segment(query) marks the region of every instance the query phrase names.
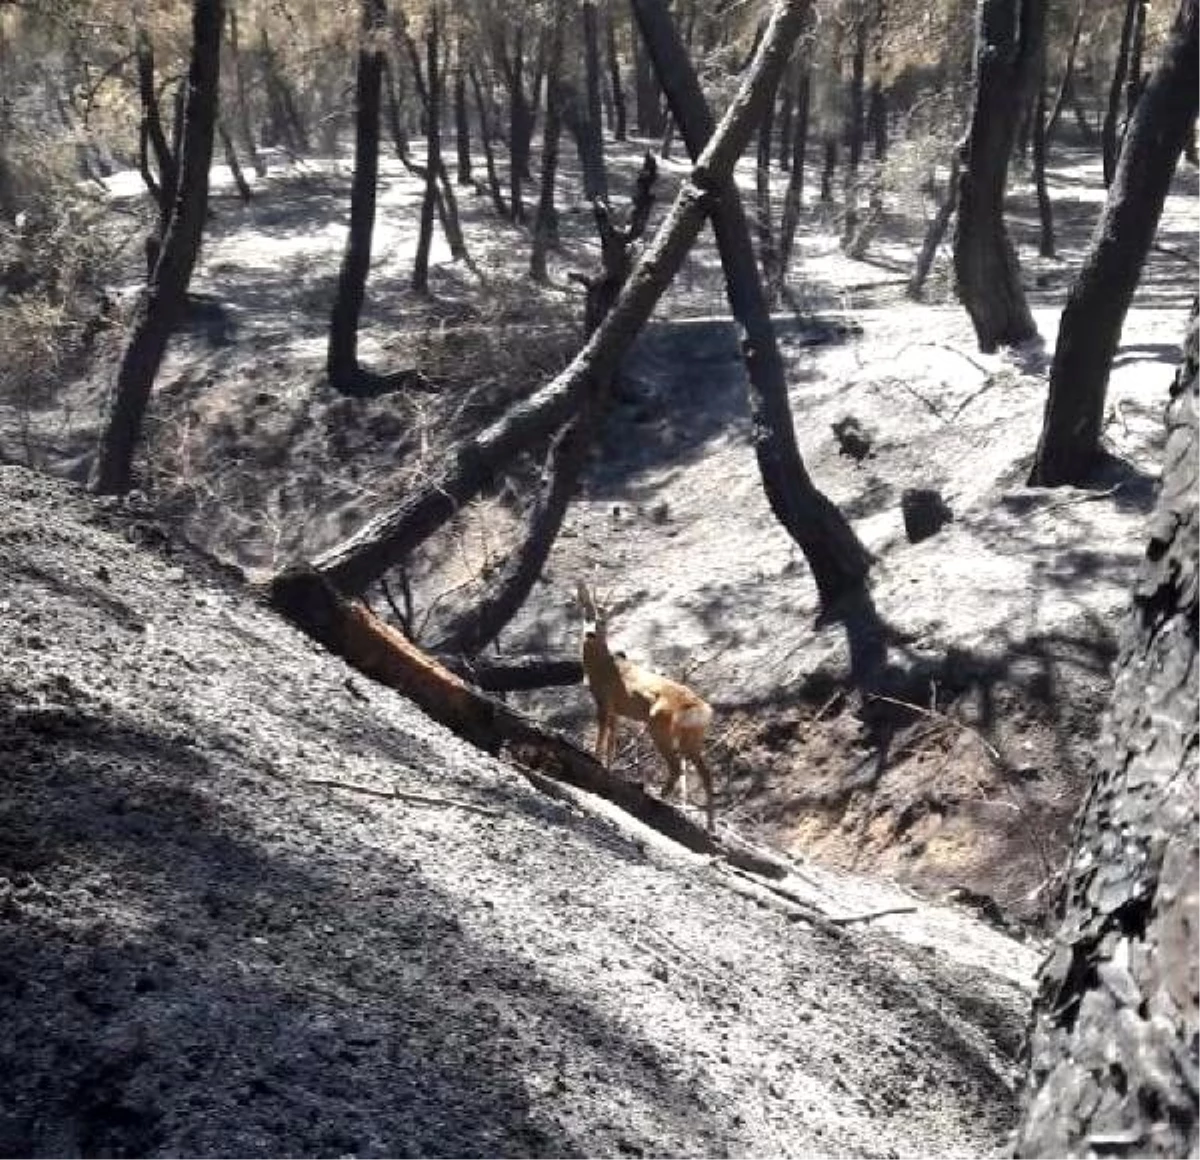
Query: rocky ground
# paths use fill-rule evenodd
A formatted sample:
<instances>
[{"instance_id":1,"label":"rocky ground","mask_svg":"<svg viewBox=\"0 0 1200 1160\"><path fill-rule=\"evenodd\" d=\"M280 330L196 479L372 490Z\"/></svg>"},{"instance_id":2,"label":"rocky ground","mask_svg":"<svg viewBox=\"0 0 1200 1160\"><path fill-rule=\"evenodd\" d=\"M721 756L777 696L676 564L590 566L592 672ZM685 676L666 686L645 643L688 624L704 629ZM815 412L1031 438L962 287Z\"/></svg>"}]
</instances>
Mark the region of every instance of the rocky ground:
<instances>
[{"instance_id":1,"label":"rocky ground","mask_svg":"<svg viewBox=\"0 0 1200 1160\"><path fill-rule=\"evenodd\" d=\"M787 885L839 920L903 904L908 912L842 926L813 925L787 903L717 863L689 855L586 798L569 803L540 796L515 768L476 751L314 646L261 604L235 575L185 546L137 505L99 504L69 484L8 466L0 472L0 982L0 1155L981 1155L997 1152L1014 1120L1013 1088L1036 951L954 910L927 905L884 886L799 863Z\"/></svg>"}]
</instances>

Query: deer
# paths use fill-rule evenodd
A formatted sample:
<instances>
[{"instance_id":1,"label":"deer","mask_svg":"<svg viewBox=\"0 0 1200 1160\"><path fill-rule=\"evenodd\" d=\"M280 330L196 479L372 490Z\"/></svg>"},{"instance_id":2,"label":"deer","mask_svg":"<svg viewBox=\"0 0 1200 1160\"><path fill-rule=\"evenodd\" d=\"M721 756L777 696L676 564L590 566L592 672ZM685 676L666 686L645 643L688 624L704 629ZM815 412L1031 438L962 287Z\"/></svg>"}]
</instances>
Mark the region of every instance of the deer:
<instances>
[{"instance_id":1,"label":"deer","mask_svg":"<svg viewBox=\"0 0 1200 1160\"><path fill-rule=\"evenodd\" d=\"M681 800L686 804L687 794L683 763L686 759L699 773L706 792L706 814L708 830L714 830L713 778L702 752L705 735L712 718L712 708L689 687L634 664L621 653L612 653L607 640L608 609L595 601L583 581L577 583L577 597L584 616L581 656L585 677L595 703L597 720L596 758L608 769L615 754L618 718L646 723L651 738L669 773L660 793L663 799L669 798L677 783L681 783Z\"/></svg>"}]
</instances>

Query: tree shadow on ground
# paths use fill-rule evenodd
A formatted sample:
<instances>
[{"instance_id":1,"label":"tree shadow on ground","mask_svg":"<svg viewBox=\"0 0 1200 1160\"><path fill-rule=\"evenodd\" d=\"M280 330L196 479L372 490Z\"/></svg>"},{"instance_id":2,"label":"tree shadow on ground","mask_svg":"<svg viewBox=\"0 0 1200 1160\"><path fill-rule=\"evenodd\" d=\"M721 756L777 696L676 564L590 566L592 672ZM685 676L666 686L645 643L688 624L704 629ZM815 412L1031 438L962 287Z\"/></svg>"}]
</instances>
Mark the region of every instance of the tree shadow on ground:
<instances>
[{"instance_id":1,"label":"tree shadow on ground","mask_svg":"<svg viewBox=\"0 0 1200 1160\"><path fill-rule=\"evenodd\" d=\"M693 1082L677 1085L657 1051L545 976L539 965L465 933L456 903L423 877L418 863L364 847L351 875L319 847L308 851L285 831L304 819L284 817L284 832L217 802L208 791L218 772L186 736L165 736L85 714L27 716L16 706L0 704L8 753L20 755L19 775L5 792L0 868L13 886L6 895L0 993L7 1039L0 1056L0 1149L6 1154L125 1155L156 1154L588 1155L592 1150L571 1125L532 1111L517 1042L534 1040L549 1058L621 1069L623 1084L659 1091L658 1110L683 1139L692 1139L703 1093Z\"/></svg>"}]
</instances>

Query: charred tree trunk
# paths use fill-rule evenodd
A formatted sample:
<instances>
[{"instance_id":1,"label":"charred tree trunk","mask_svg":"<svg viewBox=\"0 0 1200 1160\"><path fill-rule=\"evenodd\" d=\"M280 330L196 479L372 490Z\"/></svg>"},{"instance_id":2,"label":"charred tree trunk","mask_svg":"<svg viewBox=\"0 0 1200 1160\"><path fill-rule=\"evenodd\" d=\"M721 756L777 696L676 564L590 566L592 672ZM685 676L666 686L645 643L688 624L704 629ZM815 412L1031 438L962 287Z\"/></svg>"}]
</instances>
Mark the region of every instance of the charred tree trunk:
<instances>
[{"instance_id":1,"label":"charred tree trunk","mask_svg":"<svg viewBox=\"0 0 1200 1160\"><path fill-rule=\"evenodd\" d=\"M284 142L291 151L298 154L307 154L309 150L308 134L290 86L281 72L265 26L260 27L261 56L268 106L272 143Z\"/></svg>"},{"instance_id":2,"label":"charred tree trunk","mask_svg":"<svg viewBox=\"0 0 1200 1160\"><path fill-rule=\"evenodd\" d=\"M484 152L488 191L495 211L501 218L509 218L509 212L505 202L496 164L493 143L494 130L488 105L477 69L472 65L469 73L480 125L480 140Z\"/></svg>"},{"instance_id":3,"label":"charred tree trunk","mask_svg":"<svg viewBox=\"0 0 1200 1160\"><path fill-rule=\"evenodd\" d=\"M357 353L358 332L370 265L377 190L381 95L384 58L380 37L386 16L385 0L361 0L355 103L355 151L348 234L340 269L327 349L327 373L331 387L349 395L376 394L377 379L360 366Z\"/></svg>"},{"instance_id":4,"label":"charred tree trunk","mask_svg":"<svg viewBox=\"0 0 1200 1160\"><path fill-rule=\"evenodd\" d=\"M786 386L786 376L756 264L749 228L735 183L729 173L710 179L712 221L724 272L731 311L742 332L742 351L747 371L749 406L757 460L765 493L775 516L805 554L824 608L828 611L842 599L862 594L870 558L839 510L812 482L798 450ZM634 14L690 154L698 155L713 132L713 120L690 60L663 0L633 0ZM785 19L804 26L812 14L808 0L780 0L756 58L756 68L777 51L774 41L778 24ZM775 90L773 86L760 94L758 116L763 116ZM775 66L774 85L786 63L786 59Z\"/></svg>"},{"instance_id":5,"label":"charred tree trunk","mask_svg":"<svg viewBox=\"0 0 1200 1160\"><path fill-rule=\"evenodd\" d=\"M627 136L627 109L619 55L615 22L613 17L611 4L605 6L605 17L606 55L608 67L611 96L615 119L614 136L617 141L625 141Z\"/></svg>"},{"instance_id":6,"label":"charred tree trunk","mask_svg":"<svg viewBox=\"0 0 1200 1160\"><path fill-rule=\"evenodd\" d=\"M636 34L633 39L633 58L635 81L637 124L639 135L661 139L667 129L667 115L662 106L660 85L650 61Z\"/></svg>"},{"instance_id":7,"label":"charred tree trunk","mask_svg":"<svg viewBox=\"0 0 1200 1160\"><path fill-rule=\"evenodd\" d=\"M980 350L987 352L1034 338L1037 333L1022 287L1016 253L1005 227L1004 205L1008 168L1018 122L1035 78L1044 17L1043 0L979 0L972 117L964 147L954 248L955 288L973 322Z\"/></svg>"},{"instance_id":8,"label":"charred tree trunk","mask_svg":"<svg viewBox=\"0 0 1200 1160\"><path fill-rule=\"evenodd\" d=\"M485 488L494 474L517 453L549 438L577 409L590 382L610 376L647 319L707 220L714 191L727 187L735 165L752 136L763 102L772 90L807 13L807 0L777 0L775 14L763 49L693 170L694 178L684 182L667 217L636 266L612 311L568 367L546 386L516 406L455 455L427 485L412 493L397 507L369 521L355 536L320 556L315 565L330 582L343 591L360 591L450 519L462 504Z\"/></svg>"},{"instance_id":9,"label":"charred tree trunk","mask_svg":"<svg viewBox=\"0 0 1200 1160\"><path fill-rule=\"evenodd\" d=\"M183 137L175 198L162 249L145 292L140 301L119 371L91 482L93 490L106 494L125 493L131 486L132 464L150 394L170 337L184 315L188 283L199 251L207 211L209 171L213 147L219 79L223 0L194 0L192 23L193 37Z\"/></svg>"},{"instance_id":10,"label":"charred tree trunk","mask_svg":"<svg viewBox=\"0 0 1200 1160\"><path fill-rule=\"evenodd\" d=\"M757 146L755 196L755 222L758 245L758 255L764 282L768 287L779 283L778 268L778 255L773 220L773 212L770 186L774 123L773 106L768 106L760 122Z\"/></svg>"},{"instance_id":11,"label":"charred tree trunk","mask_svg":"<svg viewBox=\"0 0 1200 1160\"><path fill-rule=\"evenodd\" d=\"M257 177L261 179L267 172L258 150L250 117L245 58L240 46L239 28L235 4L228 8L228 39L235 83L237 127L244 147Z\"/></svg>"},{"instance_id":12,"label":"charred tree trunk","mask_svg":"<svg viewBox=\"0 0 1200 1160\"><path fill-rule=\"evenodd\" d=\"M463 69L462 47L460 43L457 54L454 75L453 98L456 139L456 155L457 163L456 180L459 185L470 186L472 182L470 147L470 128L466 95L466 82Z\"/></svg>"},{"instance_id":13,"label":"charred tree trunk","mask_svg":"<svg viewBox=\"0 0 1200 1160\"><path fill-rule=\"evenodd\" d=\"M952 158L947 188L944 198L926 232L913 273L907 286L906 295L915 302L921 300L924 286L940 245L945 235L958 204L960 161L960 151L956 148Z\"/></svg>"},{"instance_id":14,"label":"charred tree trunk","mask_svg":"<svg viewBox=\"0 0 1200 1160\"><path fill-rule=\"evenodd\" d=\"M441 83L439 56L439 23L438 8L436 3L431 7L426 37L427 143L426 182L420 220L420 229L411 285L414 291L424 294L428 293L429 260L438 195L438 179L442 169L440 142Z\"/></svg>"},{"instance_id":15,"label":"charred tree trunk","mask_svg":"<svg viewBox=\"0 0 1200 1160\"><path fill-rule=\"evenodd\" d=\"M563 46L564 3L559 0L555 5L546 76L546 103L543 127L542 162L539 197L533 230L533 240L530 261L530 275L538 283L548 282L547 252L558 243L558 216L555 204L555 184L557 176L561 130L561 78Z\"/></svg>"},{"instance_id":16,"label":"charred tree trunk","mask_svg":"<svg viewBox=\"0 0 1200 1160\"><path fill-rule=\"evenodd\" d=\"M1200 550L1197 504L1198 415L1196 310L1193 306L1185 357L1174 387L1160 494L1124 634L1110 707L1100 737L1096 770L1076 826L1074 848L1067 873L1065 915L1039 977L1029 1049L1030 1060L1015 1151L1017 1157L1106 1155L1169 1157L1196 1155L1198 1143L1196 1045L1200 1027L1197 1009L1195 933L1200 922L1197 788L1198 557Z\"/></svg>"},{"instance_id":17,"label":"charred tree trunk","mask_svg":"<svg viewBox=\"0 0 1200 1160\"><path fill-rule=\"evenodd\" d=\"M1087 0L1080 0L1074 23L1062 74L1058 89L1048 117L1045 133L1047 150L1061 118L1062 111L1073 92L1077 54L1087 10Z\"/></svg>"},{"instance_id":18,"label":"charred tree trunk","mask_svg":"<svg viewBox=\"0 0 1200 1160\"><path fill-rule=\"evenodd\" d=\"M797 77L795 91L795 107L789 144L791 151L788 182L785 192L780 228L776 284L769 289L771 303L776 304L784 299L803 199L811 87L811 65L806 56L797 66Z\"/></svg>"},{"instance_id":19,"label":"charred tree trunk","mask_svg":"<svg viewBox=\"0 0 1200 1160\"><path fill-rule=\"evenodd\" d=\"M597 13L595 0L584 0L582 7L585 73L586 117L586 162L584 174L584 196L589 202L598 197L608 198L608 186L605 162L600 93L601 84Z\"/></svg>"},{"instance_id":20,"label":"charred tree trunk","mask_svg":"<svg viewBox=\"0 0 1200 1160\"><path fill-rule=\"evenodd\" d=\"M1146 0L1140 0L1136 7L1125 86L1124 103L1124 112L1119 135L1122 144L1133 116L1136 105L1140 96L1143 80L1142 72L1147 4Z\"/></svg>"},{"instance_id":21,"label":"charred tree trunk","mask_svg":"<svg viewBox=\"0 0 1200 1160\"><path fill-rule=\"evenodd\" d=\"M146 29L139 27L135 36L138 85L142 108L141 140L148 144L158 176L157 182L151 177L149 163L143 165L143 178L157 203L158 216L156 228L149 233L145 241L147 280L151 279L158 260L177 192L178 174L177 156L163 128L156 84L153 50Z\"/></svg>"},{"instance_id":22,"label":"charred tree trunk","mask_svg":"<svg viewBox=\"0 0 1200 1160\"><path fill-rule=\"evenodd\" d=\"M822 203L830 204L833 200L833 187L838 158L838 145L836 137L828 133L823 140L823 160L819 199Z\"/></svg>"},{"instance_id":23,"label":"charred tree trunk","mask_svg":"<svg viewBox=\"0 0 1200 1160\"><path fill-rule=\"evenodd\" d=\"M233 141L223 123L218 122L217 130L221 141L224 157L239 196L244 203L248 203L252 198L252 192L246 181L237 157Z\"/></svg>"},{"instance_id":24,"label":"charred tree trunk","mask_svg":"<svg viewBox=\"0 0 1200 1160\"><path fill-rule=\"evenodd\" d=\"M1142 0L1127 0L1122 25L1122 30L1101 133L1103 168L1105 185L1110 186L1115 174L1119 149L1119 125L1134 27Z\"/></svg>"},{"instance_id":25,"label":"charred tree trunk","mask_svg":"<svg viewBox=\"0 0 1200 1160\"><path fill-rule=\"evenodd\" d=\"M1082 268L1071 290L1061 319L1050 377L1049 397L1031 483L1049 486L1084 482L1099 456L1107 383L1125 317L1152 242L1178 158L1197 114L1197 0L1181 0L1163 55L1140 100L1107 199Z\"/></svg>"},{"instance_id":26,"label":"charred tree trunk","mask_svg":"<svg viewBox=\"0 0 1200 1160\"><path fill-rule=\"evenodd\" d=\"M1033 116L1032 133L1032 168L1039 214L1040 231L1039 238L1039 253L1042 258L1055 258L1055 240L1053 218L1053 210L1046 179L1047 140L1046 125L1047 121L1046 88L1046 53L1043 45L1039 67L1039 76Z\"/></svg>"}]
</instances>

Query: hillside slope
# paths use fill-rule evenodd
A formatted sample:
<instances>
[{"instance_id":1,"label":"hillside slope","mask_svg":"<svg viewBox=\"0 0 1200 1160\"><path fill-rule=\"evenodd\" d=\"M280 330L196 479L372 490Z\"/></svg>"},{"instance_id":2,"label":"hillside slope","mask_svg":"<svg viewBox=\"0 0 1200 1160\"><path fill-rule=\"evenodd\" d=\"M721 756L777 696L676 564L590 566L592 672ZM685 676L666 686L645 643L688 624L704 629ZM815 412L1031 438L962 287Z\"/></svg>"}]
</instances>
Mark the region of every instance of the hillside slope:
<instances>
[{"instance_id":1,"label":"hillside slope","mask_svg":"<svg viewBox=\"0 0 1200 1160\"><path fill-rule=\"evenodd\" d=\"M888 922L941 923L948 945L975 948L974 960L898 940L874 923L824 931L732 888L720 868L593 811L540 797L515 770L476 751L313 646L220 572L129 508L102 507L71 486L13 468L0 469L0 1025L0 1153L35 1155L312 1155L979 1154L997 1150L1012 1119L1013 1058L1024 1023L1031 952L962 916L930 909ZM389 800L311 782L320 778L426 794L441 801Z\"/></svg>"}]
</instances>

